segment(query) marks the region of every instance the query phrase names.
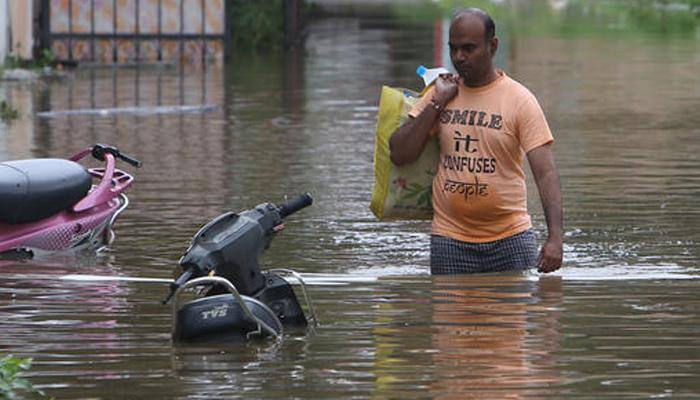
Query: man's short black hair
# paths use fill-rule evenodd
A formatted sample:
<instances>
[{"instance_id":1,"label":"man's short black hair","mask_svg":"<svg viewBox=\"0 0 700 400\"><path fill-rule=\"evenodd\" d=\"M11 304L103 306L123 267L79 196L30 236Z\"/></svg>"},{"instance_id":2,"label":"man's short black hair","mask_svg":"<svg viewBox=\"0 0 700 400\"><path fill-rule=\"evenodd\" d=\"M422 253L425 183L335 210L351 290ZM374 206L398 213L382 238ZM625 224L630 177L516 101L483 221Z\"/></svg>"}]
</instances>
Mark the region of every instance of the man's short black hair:
<instances>
[{"instance_id":1,"label":"man's short black hair","mask_svg":"<svg viewBox=\"0 0 700 400\"><path fill-rule=\"evenodd\" d=\"M493 20L488 13L478 8L464 8L456 11L453 16L452 21L453 23L458 19L464 15L473 15L481 19L484 25L485 29L485 40L489 40L495 37L496 28Z\"/></svg>"}]
</instances>

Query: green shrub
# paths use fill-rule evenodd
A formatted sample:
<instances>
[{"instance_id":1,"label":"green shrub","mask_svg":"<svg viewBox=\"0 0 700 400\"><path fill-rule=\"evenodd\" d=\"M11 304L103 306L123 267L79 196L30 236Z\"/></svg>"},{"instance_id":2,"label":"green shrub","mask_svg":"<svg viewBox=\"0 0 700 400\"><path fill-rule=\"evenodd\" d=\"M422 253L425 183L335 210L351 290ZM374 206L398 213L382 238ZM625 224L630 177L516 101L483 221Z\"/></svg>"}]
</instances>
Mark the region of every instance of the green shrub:
<instances>
[{"instance_id":1,"label":"green shrub","mask_svg":"<svg viewBox=\"0 0 700 400\"><path fill-rule=\"evenodd\" d=\"M17 110L4 100L0 100L0 121L5 122L10 122L15 119L19 118L19 111Z\"/></svg>"},{"instance_id":2,"label":"green shrub","mask_svg":"<svg viewBox=\"0 0 700 400\"><path fill-rule=\"evenodd\" d=\"M55 67L57 64L57 60L51 49L43 49L39 55L39 57L32 60L23 60L18 53L21 46L17 45L18 52L9 54L5 57L4 64L1 66L6 69L24 68L33 69L42 69L46 67Z\"/></svg>"},{"instance_id":3,"label":"green shrub","mask_svg":"<svg viewBox=\"0 0 700 400\"><path fill-rule=\"evenodd\" d=\"M36 395L45 396L43 392L35 387L27 380L19 376L21 373L30 369L32 360L29 358L18 358L8 355L0 359L0 397L6 399L16 399L20 398L18 392L23 392Z\"/></svg>"},{"instance_id":4,"label":"green shrub","mask_svg":"<svg viewBox=\"0 0 700 400\"><path fill-rule=\"evenodd\" d=\"M231 0L229 4L230 10L228 15L233 45L235 50L273 50L281 48L283 42L284 20L282 0L262 0L258 1L240 0Z\"/></svg>"}]
</instances>

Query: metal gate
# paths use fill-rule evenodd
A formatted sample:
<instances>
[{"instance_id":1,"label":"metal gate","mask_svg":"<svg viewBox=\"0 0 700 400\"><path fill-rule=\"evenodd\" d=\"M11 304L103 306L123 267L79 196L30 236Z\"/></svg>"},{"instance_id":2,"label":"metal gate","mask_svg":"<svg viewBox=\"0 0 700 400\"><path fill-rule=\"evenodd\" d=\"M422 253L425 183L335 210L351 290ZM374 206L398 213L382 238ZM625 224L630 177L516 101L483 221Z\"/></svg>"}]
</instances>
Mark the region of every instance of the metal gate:
<instances>
[{"instance_id":1,"label":"metal gate","mask_svg":"<svg viewBox=\"0 0 700 400\"><path fill-rule=\"evenodd\" d=\"M222 59L230 42L226 19L228 2L224 0L42 0L41 36L45 47L49 48L59 60L77 62L115 63L170 62L199 63Z\"/></svg>"}]
</instances>

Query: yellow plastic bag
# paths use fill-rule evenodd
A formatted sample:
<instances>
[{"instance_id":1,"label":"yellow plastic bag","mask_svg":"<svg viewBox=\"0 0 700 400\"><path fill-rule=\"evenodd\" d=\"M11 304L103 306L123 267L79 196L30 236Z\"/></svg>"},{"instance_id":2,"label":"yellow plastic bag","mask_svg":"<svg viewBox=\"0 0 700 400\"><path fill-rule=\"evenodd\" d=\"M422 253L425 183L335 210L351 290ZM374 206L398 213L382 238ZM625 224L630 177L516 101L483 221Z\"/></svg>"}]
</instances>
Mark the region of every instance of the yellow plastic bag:
<instances>
[{"instance_id":1,"label":"yellow plastic bag","mask_svg":"<svg viewBox=\"0 0 700 400\"><path fill-rule=\"evenodd\" d=\"M432 201L432 181L436 171L439 158L439 147L436 139L430 139L421 155L414 163L398 167L393 164L390 159L389 140L393 134L404 122L408 117L408 112L421 96L416 93L408 90L383 86L381 92L376 133L374 161L375 179L370 208L376 217L381 220L418 219L431 219L433 214Z\"/></svg>"}]
</instances>

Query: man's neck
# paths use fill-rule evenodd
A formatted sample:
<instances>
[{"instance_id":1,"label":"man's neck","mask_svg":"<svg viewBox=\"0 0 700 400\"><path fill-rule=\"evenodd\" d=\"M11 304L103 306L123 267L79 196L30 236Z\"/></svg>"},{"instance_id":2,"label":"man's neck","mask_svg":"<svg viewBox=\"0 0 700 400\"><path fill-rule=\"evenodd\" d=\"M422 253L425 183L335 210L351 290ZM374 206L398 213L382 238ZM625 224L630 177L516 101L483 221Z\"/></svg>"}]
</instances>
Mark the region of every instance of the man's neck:
<instances>
[{"instance_id":1,"label":"man's neck","mask_svg":"<svg viewBox=\"0 0 700 400\"><path fill-rule=\"evenodd\" d=\"M482 78L475 81L469 81L462 77L462 81L466 87L474 89L481 87L486 86L490 84L499 78L499 74L497 72L495 68L491 68L490 73Z\"/></svg>"}]
</instances>

